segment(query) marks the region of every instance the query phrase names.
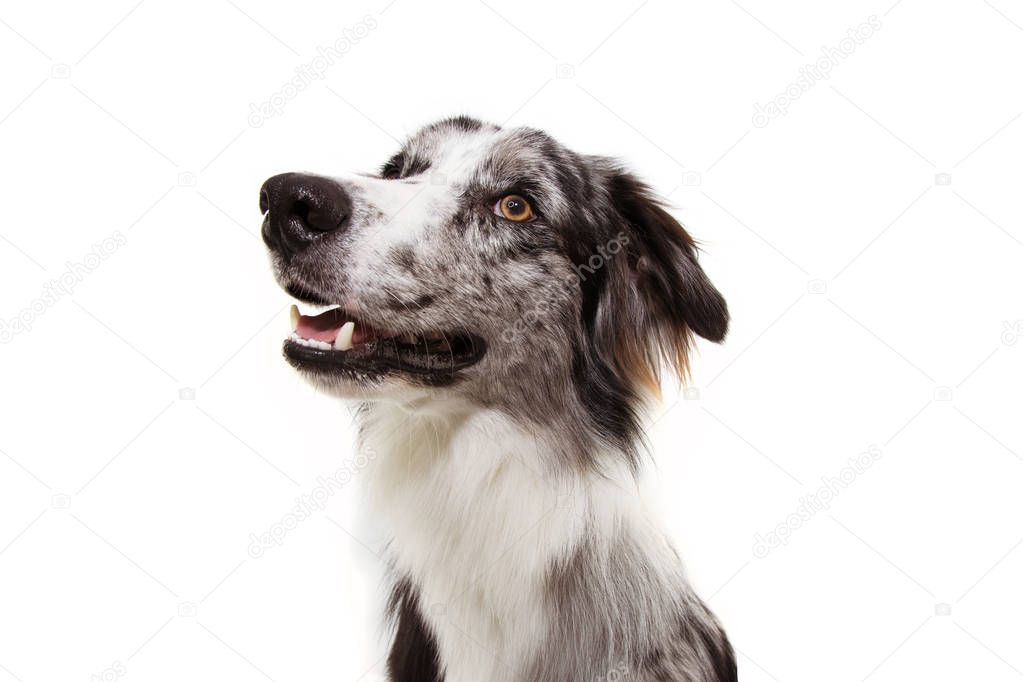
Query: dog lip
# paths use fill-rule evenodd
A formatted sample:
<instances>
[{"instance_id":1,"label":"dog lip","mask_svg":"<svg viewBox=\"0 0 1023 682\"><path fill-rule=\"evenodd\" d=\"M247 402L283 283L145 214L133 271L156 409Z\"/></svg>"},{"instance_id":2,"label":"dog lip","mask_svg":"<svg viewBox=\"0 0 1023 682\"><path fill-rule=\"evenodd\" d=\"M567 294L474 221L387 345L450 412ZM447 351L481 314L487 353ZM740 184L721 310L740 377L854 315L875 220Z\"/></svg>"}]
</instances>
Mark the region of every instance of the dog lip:
<instances>
[{"instance_id":1,"label":"dog lip","mask_svg":"<svg viewBox=\"0 0 1023 682\"><path fill-rule=\"evenodd\" d=\"M450 354L436 353L432 354L397 343L394 338L379 339L344 351L306 345L293 338L286 339L283 346L283 353L288 362L297 369L327 376L338 376L359 382L369 379L383 378L390 375L403 375L416 377L430 385L443 385L453 383L460 371L477 364L487 352L486 343L479 337L469 334L458 336L459 350Z\"/></svg>"},{"instance_id":2,"label":"dog lip","mask_svg":"<svg viewBox=\"0 0 1023 682\"><path fill-rule=\"evenodd\" d=\"M283 287L285 292L297 300L313 305L322 306L335 305L330 301L309 289L299 284L289 283Z\"/></svg>"}]
</instances>

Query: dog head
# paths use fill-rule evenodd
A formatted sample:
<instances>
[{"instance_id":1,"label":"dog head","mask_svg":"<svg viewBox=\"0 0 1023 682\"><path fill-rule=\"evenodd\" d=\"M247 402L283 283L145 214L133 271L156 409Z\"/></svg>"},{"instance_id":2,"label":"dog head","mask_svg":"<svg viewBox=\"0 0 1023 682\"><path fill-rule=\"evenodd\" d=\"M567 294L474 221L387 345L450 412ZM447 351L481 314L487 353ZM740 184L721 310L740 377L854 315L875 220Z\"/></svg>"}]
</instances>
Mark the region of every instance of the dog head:
<instances>
[{"instance_id":1,"label":"dog head","mask_svg":"<svg viewBox=\"0 0 1023 682\"><path fill-rule=\"evenodd\" d=\"M269 178L261 190L262 232L279 283L299 301L329 308L316 315L293 314L294 331L283 347L287 360L318 386L347 397L396 400L419 406L467 404L495 408L541 420L572 410L601 436L617 441L628 438L644 395L656 387L661 367L685 375L694 334L716 342L724 338L729 320L725 302L698 264L694 241L641 181L610 159L573 153L539 130L504 129L459 116L419 130L376 174L339 177L289 173Z\"/></svg>"}]
</instances>

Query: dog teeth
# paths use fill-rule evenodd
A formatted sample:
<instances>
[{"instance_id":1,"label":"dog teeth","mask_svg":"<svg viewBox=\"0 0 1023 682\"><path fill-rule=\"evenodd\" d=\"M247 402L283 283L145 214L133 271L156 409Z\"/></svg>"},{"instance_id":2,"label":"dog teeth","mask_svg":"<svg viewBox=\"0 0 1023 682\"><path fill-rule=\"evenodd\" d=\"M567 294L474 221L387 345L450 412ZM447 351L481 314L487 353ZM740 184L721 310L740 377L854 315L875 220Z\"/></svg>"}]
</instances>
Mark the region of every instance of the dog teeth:
<instances>
[{"instance_id":1,"label":"dog teeth","mask_svg":"<svg viewBox=\"0 0 1023 682\"><path fill-rule=\"evenodd\" d=\"M312 339L308 339L300 336L297 333L293 332L289 337L290 340L300 345L311 348L322 350L331 350L331 344L326 342Z\"/></svg>"},{"instance_id":2,"label":"dog teeth","mask_svg":"<svg viewBox=\"0 0 1023 682\"><path fill-rule=\"evenodd\" d=\"M347 321L340 329L333 345L333 350L345 351L349 350L353 347L352 340L355 327L355 323L352 321Z\"/></svg>"},{"instance_id":3,"label":"dog teeth","mask_svg":"<svg viewBox=\"0 0 1023 682\"><path fill-rule=\"evenodd\" d=\"M291 325L293 330L297 330L297 329L301 315L297 306L298 305L292 304L290 308L290 317Z\"/></svg>"}]
</instances>

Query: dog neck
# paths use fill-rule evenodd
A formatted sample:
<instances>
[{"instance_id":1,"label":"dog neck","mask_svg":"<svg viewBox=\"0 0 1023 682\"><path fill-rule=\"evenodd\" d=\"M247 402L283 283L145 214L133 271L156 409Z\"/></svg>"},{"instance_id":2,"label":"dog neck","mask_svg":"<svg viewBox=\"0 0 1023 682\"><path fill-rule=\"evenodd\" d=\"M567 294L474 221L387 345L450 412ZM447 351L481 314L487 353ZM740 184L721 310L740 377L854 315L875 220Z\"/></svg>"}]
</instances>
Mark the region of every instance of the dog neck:
<instances>
[{"instance_id":1,"label":"dog neck","mask_svg":"<svg viewBox=\"0 0 1023 682\"><path fill-rule=\"evenodd\" d=\"M379 403L361 412L361 446L372 463L368 470L368 501L374 513L385 520L392 538L389 548L396 576L414 586L422 615L436 639L439 652L448 667L448 679L503 680L509 671L501 662L534 661L542 656L544 634L557 630L551 606L559 575L571 570L578 557L584 554L587 574L622 577L620 544L625 543L636 555L635 568L653 593L683 593L683 583L676 557L644 511L627 458L613 452L601 452L601 472L586 468L573 469L560 463L554 433L540 429L526 429L507 416L489 410L455 411L445 415L413 413L394 405ZM614 595L594 596L612 610L629 610L629 604L616 605ZM659 622L658 614L646 613L645 622Z\"/></svg>"}]
</instances>

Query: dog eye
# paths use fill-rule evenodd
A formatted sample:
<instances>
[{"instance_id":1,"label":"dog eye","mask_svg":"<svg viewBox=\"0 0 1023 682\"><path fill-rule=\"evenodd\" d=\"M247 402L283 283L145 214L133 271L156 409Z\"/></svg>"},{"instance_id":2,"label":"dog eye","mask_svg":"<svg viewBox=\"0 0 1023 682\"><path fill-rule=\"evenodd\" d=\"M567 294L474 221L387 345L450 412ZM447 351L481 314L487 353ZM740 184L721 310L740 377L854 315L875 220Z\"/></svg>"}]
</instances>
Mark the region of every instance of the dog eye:
<instances>
[{"instance_id":1,"label":"dog eye","mask_svg":"<svg viewBox=\"0 0 1023 682\"><path fill-rule=\"evenodd\" d=\"M493 210L495 214L503 217L508 220L515 222L522 222L530 220L535 217L532 207L528 201L522 196L514 194L510 194L503 197L494 205Z\"/></svg>"}]
</instances>

